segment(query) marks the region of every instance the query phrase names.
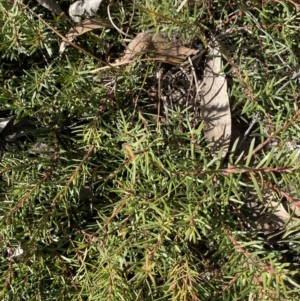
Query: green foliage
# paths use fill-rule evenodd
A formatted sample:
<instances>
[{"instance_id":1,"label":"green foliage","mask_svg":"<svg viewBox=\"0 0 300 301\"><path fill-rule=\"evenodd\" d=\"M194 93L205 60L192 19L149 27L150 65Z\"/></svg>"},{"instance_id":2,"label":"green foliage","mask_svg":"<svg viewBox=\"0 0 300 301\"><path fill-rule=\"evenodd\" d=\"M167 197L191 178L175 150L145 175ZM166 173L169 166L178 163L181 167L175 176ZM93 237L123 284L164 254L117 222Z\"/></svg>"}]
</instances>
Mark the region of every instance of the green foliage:
<instances>
[{"instance_id":1,"label":"green foliage","mask_svg":"<svg viewBox=\"0 0 300 301\"><path fill-rule=\"evenodd\" d=\"M275 246L259 233L241 208L250 196L267 207L264 197L266 190L272 188L278 195L278 203L289 193L299 196L299 150L291 151L285 142L299 141L298 82L290 79L294 72L299 72L299 14L293 2L270 1L263 4L259 1L238 1L234 4L228 1L187 1L180 12L175 11L181 1L165 1L110 5L111 17L125 32L128 26L131 35L146 29L165 32L168 36L177 35L188 45L197 39L206 44L211 35L219 36L230 85L229 91L233 119L250 123L253 116L260 112L258 125L252 132L248 154L236 156L232 153L223 161L218 157L212 158L203 134L203 123L194 129L184 113L178 109L169 118L168 128L158 123L145 89L145 83L158 66L153 63L136 64L99 72L102 78L114 78L116 82L113 90L102 83L95 82L92 75L84 72L100 67L92 57L70 46L60 58L58 52L60 39L48 25L63 34L73 23L53 15L33 1L26 1L27 6L20 1L0 1L0 52L0 110L4 117L16 115L18 120L28 119L34 130L15 142L1 140L0 183L0 238L2 253L0 260L1 281L0 292L1 300L213 300L299 300L300 289L299 274L299 226L295 225L282 237L282 241ZM76 38L75 43L91 54L102 59L107 48L113 45L120 56L125 45L116 30L100 29ZM33 151L36 141L47 145L46 151ZM275 147L263 147L262 143L276 141ZM107 17L105 8L98 17ZM56 1L64 6L66 1ZM100 7L108 5L104 0Z\"/></svg>"}]
</instances>

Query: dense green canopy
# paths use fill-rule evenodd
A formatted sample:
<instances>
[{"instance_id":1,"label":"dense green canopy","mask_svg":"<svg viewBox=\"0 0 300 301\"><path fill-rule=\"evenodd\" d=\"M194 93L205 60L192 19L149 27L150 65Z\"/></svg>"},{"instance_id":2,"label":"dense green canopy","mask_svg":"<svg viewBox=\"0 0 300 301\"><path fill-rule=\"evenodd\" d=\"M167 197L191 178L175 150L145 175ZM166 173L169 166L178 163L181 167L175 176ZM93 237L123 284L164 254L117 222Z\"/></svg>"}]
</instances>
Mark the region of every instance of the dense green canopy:
<instances>
[{"instance_id":1,"label":"dense green canopy","mask_svg":"<svg viewBox=\"0 0 300 301\"><path fill-rule=\"evenodd\" d=\"M294 1L229 1L225 0L163 1L103 1L94 17L114 22L113 28L97 28L75 38L60 56L59 49L62 38L75 24L68 16L69 1L56 1L67 15L58 16L35 1L0 1L0 217L0 239L2 254L0 258L0 300L103 300L120 301L173 300L299 300L300 292L299 271L299 225L296 211L300 197L299 128L299 83L297 77L299 70L299 4ZM216 38L220 46L226 75L232 120L232 143L226 157L214 156L203 130L204 122L195 123L192 111L179 105L168 109L168 116L163 115L165 91L181 90L165 82L177 72L187 72L186 65L175 65L141 54L130 64L107 67L121 57L129 42L139 33L146 30L163 33L167 38L191 49L208 49L212 40ZM246 135L243 152L233 140L244 135L255 115L258 120ZM207 53L201 58L198 73L202 76ZM285 215L284 223L274 214L276 210ZM254 215L249 203L260 208ZM89 72L98 68L102 69L95 73ZM159 74L166 80L159 82Z\"/></svg>"}]
</instances>

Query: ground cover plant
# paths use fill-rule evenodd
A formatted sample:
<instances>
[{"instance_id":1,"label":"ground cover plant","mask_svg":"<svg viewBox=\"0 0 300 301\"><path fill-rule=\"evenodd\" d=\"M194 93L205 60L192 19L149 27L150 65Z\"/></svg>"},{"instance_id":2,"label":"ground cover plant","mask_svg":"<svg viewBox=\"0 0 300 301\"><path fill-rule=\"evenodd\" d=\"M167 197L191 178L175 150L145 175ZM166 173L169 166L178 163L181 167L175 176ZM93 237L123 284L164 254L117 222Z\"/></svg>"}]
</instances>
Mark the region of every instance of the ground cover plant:
<instances>
[{"instance_id":1,"label":"ground cover plant","mask_svg":"<svg viewBox=\"0 0 300 301\"><path fill-rule=\"evenodd\" d=\"M299 133L299 4L295 1L247 1L205 0L183 1L102 1L95 12L69 14L70 1L1 1L0 72L0 238L2 255L0 259L0 294L2 300L280 300L300 300L299 255L300 162ZM219 97L210 110L217 116L208 120L202 117L212 100L205 99L205 79L219 53L223 68L214 75L214 83L225 73L223 84L214 94L226 92L226 104ZM221 136L225 139L216 143L216 131L211 135L207 134L223 117L231 127L218 129L218 140ZM212 48L220 49L212 55Z\"/></svg>"}]
</instances>

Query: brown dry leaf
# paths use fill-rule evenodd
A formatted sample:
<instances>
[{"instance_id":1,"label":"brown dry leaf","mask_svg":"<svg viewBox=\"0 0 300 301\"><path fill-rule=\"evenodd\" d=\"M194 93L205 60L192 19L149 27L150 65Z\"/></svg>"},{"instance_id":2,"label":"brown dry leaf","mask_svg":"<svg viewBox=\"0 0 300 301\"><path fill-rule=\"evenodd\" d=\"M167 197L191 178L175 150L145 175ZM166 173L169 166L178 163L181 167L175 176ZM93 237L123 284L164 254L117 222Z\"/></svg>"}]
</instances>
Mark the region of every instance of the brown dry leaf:
<instances>
[{"instance_id":1,"label":"brown dry leaf","mask_svg":"<svg viewBox=\"0 0 300 301\"><path fill-rule=\"evenodd\" d=\"M289 204L290 209L291 209L295 216L300 217L300 202L295 200L296 201L294 201L290 203Z\"/></svg>"},{"instance_id":2,"label":"brown dry leaf","mask_svg":"<svg viewBox=\"0 0 300 301\"><path fill-rule=\"evenodd\" d=\"M262 214L255 222L257 226L258 230L259 230L265 233L271 232L276 230L280 230L284 228L285 224L288 222L291 217L285 209L283 205L282 204L275 201L270 201L272 202L269 202L267 206L268 206L267 211L263 213Z\"/></svg>"},{"instance_id":3,"label":"brown dry leaf","mask_svg":"<svg viewBox=\"0 0 300 301\"><path fill-rule=\"evenodd\" d=\"M52 12L62 16L66 18L67 17L59 5L59 4L55 3L57 2L53 0L37 0L42 6L46 8Z\"/></svg>"},{"instance_id":4,"label":"brown dry leaf","mask_svg":"<svg viewBox=\"0 0 300 301\"><path fill-rule=\"evenodd\" d=\"M231 138L231 116L228 93L227 92L227 81L225 75L222 71L222 63L219 45L211 47L208 59L207 65L204 71L203 90L203 96L200 104L201 116L204 122L204 133L208 140L212 142L212 146L211 150L213 155L217 155L222 148L222 157L224 157L228 150Z\"/></svg>"},{"instance_id":5,"label":"brown dry leaf","mask_svg":"<svg viewBox=\"0 0 300 301\"><path fill-rule=\"evenodd\" d=\"M257 230L267 236L267 240L277 241L273 239L287 230L296 225L299 224L300 220L289 213L285 207L286 203L282 203L279 198L277 192L267 190L263 195L263 199L262 202L258 202L254 199L250 199L245 202L244 213L248 218L253 221L255 226ZM252 195L254 196L257 194L253 191Z\"/></svg>"},{"instance_id":6,"label":"brown dry leaf","mask_svg":"<svg viewBox=\"0 0 300 301\"><path fill-rule=\"evenodd\" d=\"M258 230L266 235L268 235L268 239L271 239L288 230L294 227L300 223L299 219L291 216L286 210L283 204L275 201L270 201L268 205L267 211L262 213L261 217L256 220L255 223Z\"/></svg>"},{"instance_id":7,"label":"brown dry leaf","mask_svg":"<svg viewBox=\"0 0 300 301\"><path fill-rule=\"evenodd\" d=\"M145 53L149 53L153 54L155 58L163 61L167 61L171 63L180 63L184 61L188 56L196 54L199 51L197 50L178 45L176 42L169 41L169 40L161 35L155 35L149 32L144 32L138 34L131 42L128 46L122 58L121 58L115 62L119 63L124 62L131 61L138 55Z\"/></svg>"},{"instance_id":8,"label":"brown dry leaf","mask_svg":"<svg viewBox=\"0 0 300 301\"><path fill-rule=\"evenodd\" d=\"M66 39L71 42L78 36L83 34L89 31L100 28L113 28L113 26L109 20L105 20L101 19L91 18L92 19L87 19L82 22L81 22L74 27L71 28L66 35ZM60 48L59 50L60 54L62 54L68 44L68 43L64 41L60 44Z\"/></svg>"}]
</instances>

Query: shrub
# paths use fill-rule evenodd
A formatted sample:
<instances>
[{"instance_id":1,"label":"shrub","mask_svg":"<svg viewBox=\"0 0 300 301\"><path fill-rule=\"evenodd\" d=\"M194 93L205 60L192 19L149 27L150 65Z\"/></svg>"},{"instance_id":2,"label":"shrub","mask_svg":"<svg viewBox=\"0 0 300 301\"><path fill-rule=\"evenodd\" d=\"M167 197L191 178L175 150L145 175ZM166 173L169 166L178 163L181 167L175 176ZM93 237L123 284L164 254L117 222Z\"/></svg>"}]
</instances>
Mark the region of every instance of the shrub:
<instances>
[{"instance_id":1,"label":"shrub","mask_svg":"<svg viewBox=\"0 0 300 301\"><path fill-rule=\"evenodd\" d=\"M253 222L245 204L251 202L268 209L272 203L297 206L299 181L298 117L298 51L299 7L293 1L241 2L189 0L178 13L179 2L173 1L155 1L114 3L102 2L96 17L108 19L106 8L109 4L111 17L122 31L133 37L143 29L161 33L190 47L196 42L206 45L213 35L218 38L226 67L232 118L236 128L243 132L257 114L258 120L247 139L249 144L239 156L230 151L224 160L219 156L212 157L209 146L203 132L203 123L193 126L191 121L193 117L180 107L175 108L166 121L158 121L156 103L148 97L154 75L160 70L169 70L162 62L137 60L132 64L100 71L96 82L92 71L107 59L106 53L121 55L127 42L116 29L98 29L77 38L74 43L85 51L69 46L60 57L58 51L61 40L57 33L65 34L73 24L70 20L54 15L32 1L1 1L1 73L0 113L4 124L9 116L16 116L15 127L8 126L1 133L0 185L1 243L3 250L0 266L2 276L1 295L3 300L287 300L299 300L298 243L298 225L296 212L286 209L292 226L284 225L268 231L257 220ZM67 11L67 1L57 1Z\"/></svg>"}]
</instances>

